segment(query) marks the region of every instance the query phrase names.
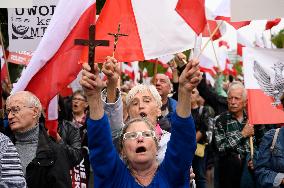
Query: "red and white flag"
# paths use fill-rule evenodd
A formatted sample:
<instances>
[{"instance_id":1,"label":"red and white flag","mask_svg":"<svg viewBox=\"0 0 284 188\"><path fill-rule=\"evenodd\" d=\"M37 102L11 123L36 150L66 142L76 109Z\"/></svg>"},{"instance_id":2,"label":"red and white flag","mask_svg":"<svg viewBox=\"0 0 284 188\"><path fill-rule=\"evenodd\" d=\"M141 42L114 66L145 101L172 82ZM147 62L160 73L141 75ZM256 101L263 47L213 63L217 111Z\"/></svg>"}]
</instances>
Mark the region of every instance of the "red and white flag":
<instances>
[{"instance_id":1,"label":"red and white flag","mask_svg":"<svg viewBox=\"0 0 284 188\"><path fill-rule=\"evenodd\" d=\"M281 20L281 18L277 18L277 19L267 21L265 28L265 30L268 30L275 26L279 24Z\"/></svg>"},{"instance_id":2,"label":"red and white flag","mask_svg":"<svg viewBox=\"0 0 284 188\"><path fill-rule=\"evenodd\" d=\"M129 36L119 38L116 50L115 57L119 62L125 62L142 61L146 59L154 59L166 55L178 53L194 47L195 37L196 33L175 10L178 2L178 0L142 0L107 0L103 8L96 25L97 26L96 39L105 40L109 40L111 45L108 47L100 47L96 49L96 62L103 62L106 56L112 56L114 37L107 34L110 33L117 33L119 23L121 27L120 32ZM82 58L82 62L87 61L88 48L84 50L84 55ZM199 18L195 15L191 20L196 20Z\"/></svg>"},{"instance_id":3,"label":"red and white flag","mask_svg":"<svg viewBox=\"0 0 284 188\"><path fill-rule=\"evenodd\" d=\"M27 67L23 72L18 82L14 86L12 93L23 90L28 90L35 94L40 100L45 110L47 110L50 101L64 88L72 81L74 80L81 69L81 64L78 64L82 52L83 46L74 46L74 39L88 39L88 29L90 25L95 23L96 7L95 0L74 1L66 0L61 0L58 4L54 14L51 20L46 32ZM52 134L57 132L57 127L55 123L47 127ZM54 120L54 116L50 119L48 116L48 120ZM57 112L57 108L52 110Z\"/></svg>"},{"instance_id":4,"label":"red and white flag","mask_svg":"<svg viewBox=\"0 0 284 188\"><path fill-rule=\"evenodd\" d=\"M213 0L215 1L210 0L206 0L205 2L206 10L206 15L208 20L219 20L230 21L231 13L231 0Z\"/></svg>"},{"instance_id":5,"label":"red and white flag","mask_svg":"<svg viewBox=\"0 0 284 188\"><path fill-rule=\"evenodd\" d=\"M248 110L249 122L252 124L273 124L284 123L284 115L283 106L280 100L283 96L284 86L284 52L283 50L256 48L249 48L245 47L247 48L243 48L244 70L244 76L245 86L247 90L248 96Z\"/></svg>"},{"instance_id":6,"label":"red and white flag","mask_svg":"<svg viewBox=\"0 0 284 188\"><path fill-rule=\"evenodd\" d=\"M121 72L126 75L128 75L129 78L134 81L135 77L134 68L133 70L132 64L131 62L127 63L128 62L120 62L122 63L121 70L122 68Z\"/></svg>"},{"instance_id":7,"label":"red and white flag","mask_svg":"<svg viewBox=\"0 0 284 188\"><path fill-rule=\"evenodd\" d=\"M176 10L181 16L191 27L197 34L198 35L203 32L207 22L205 11L205 0L178 0L177 7L176 5Z\"/></svg>"}]
</instances>

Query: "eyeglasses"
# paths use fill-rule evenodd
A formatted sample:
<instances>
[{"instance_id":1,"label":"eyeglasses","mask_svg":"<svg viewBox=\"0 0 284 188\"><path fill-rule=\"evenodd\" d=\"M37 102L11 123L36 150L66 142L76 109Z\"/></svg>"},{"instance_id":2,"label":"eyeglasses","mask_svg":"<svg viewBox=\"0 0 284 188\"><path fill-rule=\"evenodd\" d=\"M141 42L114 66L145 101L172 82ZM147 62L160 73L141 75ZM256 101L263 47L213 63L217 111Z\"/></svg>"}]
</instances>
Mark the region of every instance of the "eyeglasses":
<instances>
[{"instance_id":1,"label":"eyeglasses","mask_svg":"<svg viewBox=\"0 0 284 188\"><path fill-rule=\"evenodd\" d=\"M82 98L74 98L71 100L76 101L84 101L85 103L86 100Z\"/></svg>"},{"instance_id":2,"label":"eyeglasses","mask_svg":"<svg viewBox=\"0 0 284 188\"><path fill-rule=\"evenodd\" d=\"M11 108L7 108L6 111L7 115L11 114L10 113L10 112L14 115L19 113L21 110L22 109L18 106L12 106ZM25 106L21 106L24 107L28 108L32 108L34 107Z\"/></svg>"},{"instance_id":3,"label":"eyeglasses","mask_svg":"<svg viewBox=\"0 0 284 188\"><path fill-rule=\"evenodd\" d=\"M140 136L142 136L144 138L154 138L155 136L155 132L150 130L146 130L146 131L128 132L124 133L123 138L125 140L132 140L136 139Z\"/></svg>"}]
</instances>

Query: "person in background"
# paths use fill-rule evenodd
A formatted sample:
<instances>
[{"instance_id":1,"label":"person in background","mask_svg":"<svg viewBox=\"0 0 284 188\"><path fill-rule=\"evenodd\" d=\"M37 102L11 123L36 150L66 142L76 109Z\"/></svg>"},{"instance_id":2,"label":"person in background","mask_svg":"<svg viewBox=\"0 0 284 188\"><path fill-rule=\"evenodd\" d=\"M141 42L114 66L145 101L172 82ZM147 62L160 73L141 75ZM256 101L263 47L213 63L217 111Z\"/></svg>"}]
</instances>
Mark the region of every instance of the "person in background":
<instances>
[{"instance_id":1,"label":"person in background","mask_svg":"<svg viewBox=\"0 0 284 188\"><path fill-rule=\"evenodd\" d=\"M26 91L20 91L9 96L6 102L6 110L8 117L9 125L13 133L15 146L19 154L28 188L69 188L71 187L70 172L69 174L70 167L66 150L62 145L55 143L48 135L43 125L39 124L39 119L42 108L39 100L33 93Z\"/></svg>"},{"instance_id":2,"label":"person in background","mask_svg":"<svg viewBox=\"0 0 284 188\"><path fill-rule=\"evenodd\" d=\"M254 135L254 127L247 122L247 116L245 111L247 98L245 89L242 83L238 82L233 82L229 87L227 92L228 96L228 111L223 113L216 117L216 121L214 131L215 137L215 141L218 153L217 163L219 168L218 174L215 174L220 188L226 187L239 188L241 183L241 178L243 174L244 165L247 169L247 165L246 158L250 151L249 137Z\"/></svg>"}]
</instances>

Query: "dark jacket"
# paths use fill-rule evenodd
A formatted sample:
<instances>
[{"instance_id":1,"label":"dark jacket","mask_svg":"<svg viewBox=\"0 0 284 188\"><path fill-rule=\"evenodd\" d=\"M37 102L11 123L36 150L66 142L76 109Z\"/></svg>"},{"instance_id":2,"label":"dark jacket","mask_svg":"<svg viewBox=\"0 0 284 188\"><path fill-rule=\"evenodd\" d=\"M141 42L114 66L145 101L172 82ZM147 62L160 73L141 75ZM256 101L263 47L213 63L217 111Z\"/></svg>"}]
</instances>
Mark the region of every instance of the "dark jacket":
<instances>
[{"instance_id":1,"label":"dark jacket","mask_svg":"<svg viewBox=\"0 0 284 188\"><path fill-rule=\"evenodd\" d=\"M59 123L58 132L62 139L59 143L62 147L66 150L71 168L77 165L82 161L83 157L81 149L81 142L80 133L79 129L74 126L72 122L64 120Z\"/></svg>"},{"instance_id":2,"label":"dark jacket","mask_svg":"<svg viewBox=\"0 0 284 188\"><path fill-rule=\"evenodd\" d=\"M228 107L227 98L217 94L214 90L207 85L206 81L206 77L203 77L203 78L197 87L198 90L201 97L203 97L207 104L213 108L216 116L222 113L223 112L227 111Z\"/></svg>"},{"instance_id":3,"label":"dark jacket","mask_svg":"<svg viewBox=\"0 0 284 188\"><path fill-rule=\"evenodd\" d=\"M26 178L27 184L29 188L71 188L70 167L68 162L68 158L67 154L61 144L57 144L48 137L46 130L40 124L38 145L36 153L36 157L30 162L26 169Z\"/></svg>"}]
</instances>

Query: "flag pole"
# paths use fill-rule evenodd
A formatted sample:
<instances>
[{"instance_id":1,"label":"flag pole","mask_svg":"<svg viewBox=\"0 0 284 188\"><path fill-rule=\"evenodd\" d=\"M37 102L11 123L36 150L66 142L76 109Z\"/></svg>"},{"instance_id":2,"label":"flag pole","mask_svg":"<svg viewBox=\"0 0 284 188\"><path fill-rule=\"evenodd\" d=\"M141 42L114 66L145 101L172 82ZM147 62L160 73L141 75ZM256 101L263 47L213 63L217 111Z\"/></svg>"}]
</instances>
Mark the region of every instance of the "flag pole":
<instances>
[{"instance_id":1,"label":"flag pole","mask_svg":"<svg viewBox=\"0 0 284 188\"><path fill-rule=\"evenodd\" d=\"M270 28L270 36L271 48L273 49L272 36L272 32Z\"/></svg>"},{"instance_id":2,"label":"flag pole","mask_svg":"<svg viewBox=\"0 0 284 188\"><path fill-rule=\"evenodd\" d=\"M212 38L216 33L222 24L223 23L223 19L214 30L210 36L210 37L206 42L205 44L202 48L198 56L197 57L198 60L201 54L202 54L204 50L212 39Z\"/></svg>"},{"instance_id":3,"label":"flag pole","mask_svg":"<svg viewBox=\"0 0 284 188\"><path fill-rule=\"evenodd\" d=\"M213 50L215 58L217 63L217 66L220 70L220 64L218 59L217 56L216 52L212 38L210 38L211 43ZM207 28L210 36L211 36L211 32L208 21L207 24Z\"/></svg>"},{"instance_id":4,"label":"flag pole","mask_svg":"<svg viewBox=\"0 0 284 188\"><path fill-rule=\"evenodd\" d=\"M254 152L253 139L253 138L254 137L250 136L250 150L251 156L251 160L253 160Z\"/></svg>"},{"instance_id":5,"label":"flag pole","mask_svg":"<svg viewBox=\"0 0 284 188\"><path fill-rule=\"evenodd\" d=\"M156 58L156 61L155 61L153 69L154 69L153 72L153 84L156 84L156 77L158 66L158 58Z\"/></svg>"},{"instance_id":6,"label":"flag pole","mask_svg":"<svg viewBox=\"0 0 284 188\"><path fill-rule=\"evenodd\" d=\"M5 51L4 45L4 41L2 33L1 24L0 25L0 39L3 55L4 59L4 63L7 65L5 66L7 70L7 75L9 88L10 87L12 86L11 83L9 71L8 67L8 63Z\"/></svg>"}]
</instances>

